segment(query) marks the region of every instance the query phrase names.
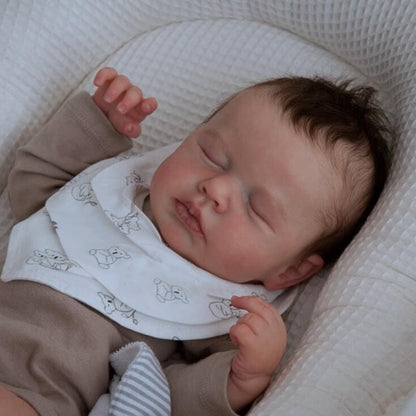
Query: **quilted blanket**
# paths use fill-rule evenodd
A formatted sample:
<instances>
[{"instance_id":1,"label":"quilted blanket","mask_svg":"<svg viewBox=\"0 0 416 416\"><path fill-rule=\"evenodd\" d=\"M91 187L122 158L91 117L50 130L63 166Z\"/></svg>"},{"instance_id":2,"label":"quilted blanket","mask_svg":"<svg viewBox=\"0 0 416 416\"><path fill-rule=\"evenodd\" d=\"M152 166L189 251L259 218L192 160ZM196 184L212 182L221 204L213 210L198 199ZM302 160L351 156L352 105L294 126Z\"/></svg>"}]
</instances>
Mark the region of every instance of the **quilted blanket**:
<instances>
[{"instance_id":1,"label":"quilted blanket","mask_svg":"<svg viewBox=\"0 0 416 416\"><path fill-rule=\"evenodd\" d=\"M289 331L289 348L272 384L264 396L250 411L250 416L366 416L416 414L411 408L416 385L416 33L416 0L213 0L192 0L60 1L0 0L0 165L0 265L4 261L12 220L6 192L7 177L17 148L28 140L70 95L81 89L92 90L91 78L99 67L110 65L125 73L149 95L157 96L159 103L158 112L146 121L138 147L146 150L182 139L225 97L256 81L287 74L326 76L334 80L348 78L372 84L381 91L379 96L395 127L393 170L380 200L364 227L334 266L302 285L299 297L286 318Z\"/></svg>"}]
</instances>

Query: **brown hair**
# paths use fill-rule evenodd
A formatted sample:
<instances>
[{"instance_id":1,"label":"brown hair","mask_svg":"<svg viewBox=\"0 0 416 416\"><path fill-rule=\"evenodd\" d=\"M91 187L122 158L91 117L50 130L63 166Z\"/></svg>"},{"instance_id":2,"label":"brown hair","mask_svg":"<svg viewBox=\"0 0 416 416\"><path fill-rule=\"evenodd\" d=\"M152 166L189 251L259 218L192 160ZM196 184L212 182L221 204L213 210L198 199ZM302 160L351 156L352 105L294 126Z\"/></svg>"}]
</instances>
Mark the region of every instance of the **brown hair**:
<instances>
[{"instance_id":1,"label":"brown hair","mask_svg":"<svg viewBox=\"0 0 416 416\"><path fill-rule=\"evenodd\" d=\"M343 171L344 187L349 188L350 192L357 186L363 186L362 180L366 181L360 201L355 201L353 208L356 212L352 215L339 207L335 211L335 218L330 218L332 225L330 230L304 250L309 253L316 252L324 257L325 261L330 262L337 258L361 227L376 203L385 184L390 166L390 153L386 138L391 137L391 127L386 115L375 99L376 90L368 86L351 86L351 80L336 84L324 78L286 77L263 82L255 85L256 88L261 87L266 88L268 92L288 116L295 129L299 129L315 142L323 140L326 148L333 150L337 144L343 144L347 154ZM346 197L352 197L347 192Z\"/></svg>"}]
</instances>

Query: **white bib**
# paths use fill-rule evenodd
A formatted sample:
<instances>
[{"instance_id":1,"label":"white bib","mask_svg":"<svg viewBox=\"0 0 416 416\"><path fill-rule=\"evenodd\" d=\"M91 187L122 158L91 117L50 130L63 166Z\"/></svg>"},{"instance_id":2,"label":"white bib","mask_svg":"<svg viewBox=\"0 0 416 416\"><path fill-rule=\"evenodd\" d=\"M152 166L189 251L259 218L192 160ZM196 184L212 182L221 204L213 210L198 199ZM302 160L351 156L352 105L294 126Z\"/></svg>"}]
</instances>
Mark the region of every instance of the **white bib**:
<instances>
[{"instance_id":1,"label":"white bib","mask_svg":"<svg viewBox=\"0 0 416 416\"><path fill-rule=\"evenodd\" d=\"M13 228L6 261L1 280L26 279L44 283L94 308L118 323L135 331L160 338L194 339L210 337L226 333L243 311L231 306L231 295L258 295L271 303L282 291L269 292L261 285L232 283L222 279L196 266L177 254L164 244L155 226L137 205L141 206L149 191L150 182L154 172L161 162L177 148L174 144L145 154L114 158L100 162L83 171L47 200L45 207ZM294 291L286 291L284 296L279 297L278 307L280 312L287 308L295 296Z\"/></svg>"}]
</instances>

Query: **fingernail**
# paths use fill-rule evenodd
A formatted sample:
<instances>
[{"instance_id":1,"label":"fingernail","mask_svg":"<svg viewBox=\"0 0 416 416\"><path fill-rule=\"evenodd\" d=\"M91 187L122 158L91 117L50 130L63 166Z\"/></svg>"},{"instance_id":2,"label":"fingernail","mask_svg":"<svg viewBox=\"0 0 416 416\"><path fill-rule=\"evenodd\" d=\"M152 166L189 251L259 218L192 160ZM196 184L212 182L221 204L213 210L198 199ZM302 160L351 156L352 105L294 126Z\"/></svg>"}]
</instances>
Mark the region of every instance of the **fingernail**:
<instances>
[{"instance_id":1,"label":"fingernail","mask_svg":"<svg viewBox=\"0 0 416 416\"><path fill-rule=\"evenodd\" d=\"M119 105L118 107L117 105L117 110L121 113L125 113L126 111L126 107L123 105Z\"/></svg>"},{"instance_id":2,"label":"fingernail","mask_svg":"<svg viewBox=\"0 0 416 416\"><path fill-rule=\"evenodd\" d=\"M109 103L111 102L112 98L110 95L106 94L104 96L104 100Z\"/></svg>"},{"instance_id":3,"label":"fingernail","mask_svg":"<svg viewBox=\"0 0 416 416\"><path fill-rule=\"evenodd\" d=\"M144 103L142 107L143 110L147 112L151 110L151 106L147 103Z\"/></svg>"}]
</instances>

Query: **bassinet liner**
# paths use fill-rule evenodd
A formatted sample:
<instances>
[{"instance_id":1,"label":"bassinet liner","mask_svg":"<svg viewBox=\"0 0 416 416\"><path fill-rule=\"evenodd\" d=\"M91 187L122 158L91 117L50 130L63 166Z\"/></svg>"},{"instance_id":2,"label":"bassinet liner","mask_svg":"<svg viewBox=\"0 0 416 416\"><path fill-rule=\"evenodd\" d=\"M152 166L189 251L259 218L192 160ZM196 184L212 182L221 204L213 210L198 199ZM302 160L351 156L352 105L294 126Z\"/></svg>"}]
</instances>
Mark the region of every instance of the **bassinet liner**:
<instances>
[{"instance_id":1,"label":"bassinet liner","mask_svg":"<svg viewBox=\"0 0 416 416\"><path fill-rule=\"evenodd\" d=\"M398 415L416 385L416 89L416 2L412 0L243 0L215 1L195 0L77 1L66 2L50 1L2 0L1 5L0 30L0 80L1 84L0 117L0 208L0 265L4 260L12 220L6 194L7 175L12 165L16 148L26 142L60 106L66 98L82 88L92 91L91 78L98 68L111 64L142 87L146 94L158 97L159 111L145 122L138 149L145 150L182 139L220 102L230 94L256 81L287 74L326 76L334 80L350 78L369 83L380 89L380 97L395 126L394 159L393 170L381 199L364 227L333 268L322 273L301 286L301 293L286 319L289 331L289 347L280 370L265 395L249 413L253 416L353 416Z\"/></svg>"}]
</instances>

